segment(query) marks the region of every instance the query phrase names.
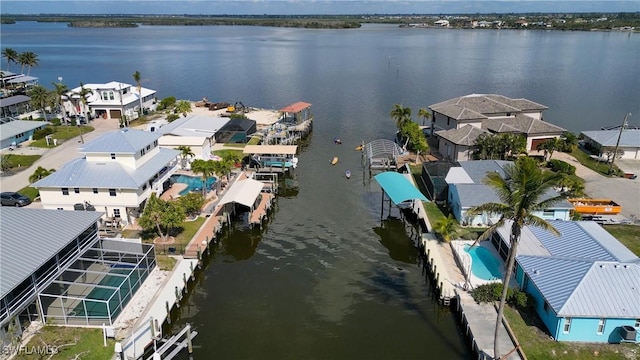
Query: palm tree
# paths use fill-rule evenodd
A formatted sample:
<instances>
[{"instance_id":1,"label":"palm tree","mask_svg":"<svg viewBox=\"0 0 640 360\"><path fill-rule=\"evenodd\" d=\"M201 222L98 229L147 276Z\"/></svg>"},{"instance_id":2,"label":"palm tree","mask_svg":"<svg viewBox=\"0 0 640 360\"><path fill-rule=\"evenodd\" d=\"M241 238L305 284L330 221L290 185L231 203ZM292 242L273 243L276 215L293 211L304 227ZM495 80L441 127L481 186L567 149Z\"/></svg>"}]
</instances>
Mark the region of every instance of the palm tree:
<instances>
[{"instance_id":1,"label":"palm tree","mask_svg":"<svg viewBox=\"0 0 640 360\"><path fill-rule=\"evenodd\" d=\"M55 172L55 169L50 169L48 170L40 166L39 166L29 178L29 182L31 183L35 183L35 182L48 176L52 173Z\"/></svg>"},{"instance_id":2,"label":"palm tree","mask_svg":"<svg viewBox=\"0 0 640 360\"><path fill-rule=\"evenodd\" d=\"M433 230L441 236L442 240L448 243L459 233L458 223L454 217L450 213L449 215L438 220L434 225Z\"/></svg>"},{"instance_id":3,"label":"palm tree","mask_svg":"<svg viewBox=\"0 0 640 360\"><path fill-rule=\"evenodd\" d=\"M496 191L501 203L486 203L470 209L466 214L475 215L486 213L501 214L500 220L493 224L476 241L486 240L499 228L510 222L510 246L503 281L503 288L497 314L494 337L494 359L500 359L498 334L503 318L504 308L517 252L517 246L521 236L522 228L527 225L539 227L558 235L558 230L545 220L533 214L533 212L545 209L562 199L562 195L544 199L545 193L558 183L562 175L540 169L532 158L524 157L517 160L514 164L505 166L505 179L495 172L488 173L485 179L485 183Z\"/></svg>"},{"instance_id":4,"label":"palm tree","mask_svg":"<svg viewBox=\"0 0 640 360\"><path fill-rule=\"evenodd\" d=\"M423 118L423 126L425 126L425 123L427 119L431 119L431 113L425 108L420 108L418 111L418 116Z\"/></svg>"},{"instance_id":5,"label":"palm tree","mask_svg":"<svg viewBox=\"0 0 640 360\"><path fill-rule=\"evenodd\" d=\"M177 113L181 113L186 117L188 112L191 112L192 110L191 106L191 102L190 102L186 100L180 100L176 105L175 109Z\"/></svg>"},{"instance_id":6,"label":"palm tree","mask_svg":"<svg viewBox=\"0 0 640 360\"><path fill-rule=\"evenodd\" d=\"M192 171L197 174L201 174L203 183L202 189L203 191L203 195L206 199L207 187L207 182L210 177L215 173L216 168L215 161L210 160L195 159L191 166Z\"/></svg>"},{"instance_id":7,"label":"palm tree","mask_svg":"<svg viewBox=\"0 0 640 360\"><path fill-rule=\"evenodd\" d=\"M47 119L46 116L45 109L50 100L51 94L46 88L40 85L35 85L29 90L27 94L31 99L31 103L36 109L41 110L43 114L43 118Z\"/></svg>"},{"instance_id":8,"label":"palm tree","mask_svg":"<svg viewBox=\"0 0 640 360\"><path fill-rule=\"evenodd\" d=\"M143 105L141 89L141 75L139 71L135 71L132 76L133 76L135 82L136 82L139 99L140 104L139 115L143 115Z\"/></svg>"},{"instance_id":9,"label":"palm tree","mask_svg":"<svg viewBox=\"0 0 640 360\"><path fill-rule=\"evenodd\" d=\"M92 90L84 87L84 83L80 82L80 90L79 92L80 100L83 106L82 109L82 113L87 119L88 121L87 110L88 112L87 106L88 102L87 101L87 95L88 95L92 94Z\"/></svg>"},{"instance_id":10,"label":"palm tree","mask_svg":"<svg viewBox=\"0 0 640 360\"><path fill-rule=\"evenodd\" d=\"M551 160L553 153L557 150L561 149L564 145L564 141L558 138L552 138L544 141L540 143L536 147L538 151L545 151L543 152L545 162ZM548 154L548 159L546 158Z\"/></svg>"},{"instance_id":11,"label":"palm tree","mask_svg":"<svg viewBox=\"0 0 640 360\"><path fill-rule=\"evenodd\" d=\"M411 120L411 109L403 107L401 104L394 104L394 106L390 114L390 115L395 122L398 129L401 129L403 124Z\"/></svg>"},{"instance_id":12,"label":"palm tree","mask_svg":"<svg viewBox=\"0 0 640 360\"><path fill-rule=\"evenodd\" d=\"M69 90L67 86L65 84L53 82L54 88L53 92L55 93L56 97L56 104L59 111L62 107L62 96L64 96Z\"/></svg>"},{"instance_id":13,"label":"palm tree","mask_svg":"<svg viewBox=\"0 0 640 360\"><path fill-rule=\"evenodd\" d=\"M4 48L2 51L2 57L6 58L7 64L7 71L9 71L9 67L12 62L17 64L19 53L15 50L11 48Z\"/></svg>"},{"instance_id":14,"label":"palm tree","mask_svg":"<svg viewBox=\"0 0 640 360\"><path fill-rule=\"evenodd\" d=\"M29 75L32 67L39 65L39 61L38 57L35 53L31 52L25 52L19 54L18 62L21 64L21 72L23 72L24 66L28 66L28 71L27 75Z\"/></svg>"},{"instance_id":15,"label":"palm tree","mask_svg":"<svg viewBox=\"0 0 640 360\"><path fill-rule=\"evenodd\" d=\"M180 157L181 155L181 163L182 169L186 169L186 162L188 158L192 157L196 156L195 155L189 146L182 145L177 148L177 150L181 152Z\"/></svg>"}]
</instances>

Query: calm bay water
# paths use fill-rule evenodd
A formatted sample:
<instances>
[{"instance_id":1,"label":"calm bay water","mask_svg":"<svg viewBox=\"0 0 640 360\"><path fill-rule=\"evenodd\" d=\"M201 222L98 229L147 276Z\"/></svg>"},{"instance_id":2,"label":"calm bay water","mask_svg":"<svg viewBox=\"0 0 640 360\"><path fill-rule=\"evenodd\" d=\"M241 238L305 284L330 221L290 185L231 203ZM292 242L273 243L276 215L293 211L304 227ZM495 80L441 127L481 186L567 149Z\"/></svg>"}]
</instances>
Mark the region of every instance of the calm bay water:
<instances>
[{"instance_id":1,"label":"calm bay water","mask_svg":"<svg viewBox=\"0 0 640 360\"><path fill-rule=\"evenodd\" d=\"M297 187L278 196L277 209L263 230L233 231L213 253L186 304L180 310L178 323L191 322L197 329L195 358L347 359L361 357L371 359L412 359L422 357L457 359L470 358L451 314L437 309L422 278L408 230L398 221L380 222L380 189L360 173L360 155L353 149L359 142L392 137L395 130L388 113L397 102L416 110L450 98L473 93L496 93L515 98L523 97L549 106L544 119L575 132L619 124L627 112L633 113L630 124L640 125L640 36L626 33L405 29L384 25L369 25L355 30L312 30L254 27L142 27L135 29L74 29L62 24L19 23L1 26L1 46L38 54L41 64L30 72L48 87L60 77L71 88L83 83L118 81L133 83L132 73L141 71L143 86L158 90L158 97L175 96L182 99L241 102L250 107L280 108L299 100L311 102L315 116L314 132L301 154L296 177ZM349 181L342 176L347 168L354 173ZM337 166L328 165L333 156L341 158ZM338 135L345 145L335 145L331 140Z\"/></svg>"}]
</instances>

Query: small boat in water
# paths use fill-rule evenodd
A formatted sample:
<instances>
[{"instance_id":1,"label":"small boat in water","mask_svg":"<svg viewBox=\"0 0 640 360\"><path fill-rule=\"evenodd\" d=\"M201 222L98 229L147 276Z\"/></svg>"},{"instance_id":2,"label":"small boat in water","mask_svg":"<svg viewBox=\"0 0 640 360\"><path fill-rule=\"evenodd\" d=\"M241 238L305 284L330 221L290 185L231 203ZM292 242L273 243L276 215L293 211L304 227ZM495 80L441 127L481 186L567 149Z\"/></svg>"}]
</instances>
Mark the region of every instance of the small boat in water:
<instances>
[{"instance_id":1,"label":"small boat in water","mask_svg":"<svg viewBox=\"0 0 640 360\"><path fill-rule=\"evenodd\" d=\"M362 145L360 145L356 147L355 150L358 151L362 151L364 146Z\"/></svg>"},{"instance_id":2,"label":"small boat in water","mask_svg":"<svg viewBox=\"0 0 640 360\"><path fill-rule=\"evenodd\" d=\"M345 176L348 180L349 178L350 180L351 174L350 170L346 170L345 172Z\"/></svg>"},{"instance_id":3,"label":"small boat in water","mask_svg":"<svg viewBox=\"0 0 640 360\"><path fill-rule=\"evenodd\" d=\"M332 166L333 165L337 164L339 160L338 157L334 157L331 162Z\"/></svg>"},{"instance_id":4,"label":"small boat in water","mask_svg":"<svg viewBox=\"0 0 640 360\"><path fill-rule=\"evenodd\" d=\"M334 138L334 140L333 140L335 144L342 144L342 142L340 138Z\"/></svg>"}]
</instances>

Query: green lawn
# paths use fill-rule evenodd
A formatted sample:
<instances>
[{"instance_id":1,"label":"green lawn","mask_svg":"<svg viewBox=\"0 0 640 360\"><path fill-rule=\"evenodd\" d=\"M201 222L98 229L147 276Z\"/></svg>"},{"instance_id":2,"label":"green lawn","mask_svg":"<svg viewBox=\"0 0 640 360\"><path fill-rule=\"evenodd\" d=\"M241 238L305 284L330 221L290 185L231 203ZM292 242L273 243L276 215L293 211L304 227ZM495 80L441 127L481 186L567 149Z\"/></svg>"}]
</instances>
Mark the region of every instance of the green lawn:
<instances>
[{"instance_id":1,"label":"green lawn","mask_svg":"<svg viewBox=\"0 0 640 360\"><path fill-rule=\"evenodd\" d=\"M58 145L65 141L79 136L94 131L94 128L90 126L72 126L61 125L53 127L55 131L51 136L52 139L58 139ZM44 138L33 141L29 146L43 148L51 148L56 147L52 144L47 145L46 139Z\"/></svg>"},{"instance_id":2,"label":"green lawn","mask_svg":"<svg viewBox=\"0 0 640 360\"><path fill-rule=\"evenodd\" d=\"M583 150L579 148L575 148L570 154L583 165L590 169L603 175L608 176L609 172L609 163L599 162L591 158L590 155ZM616 173L620 170L614 165L614 170Z\"/></svg>"},{"instance_id":3,"label":"green lawn","mask_svg":"<svg viewBox=\"0 0 640 360\"><path fill-rule=\"evenodd\" d=\"M35 198L39 196L39 192L36 188L30 187L27 187L23 188L18 191L19 193L29 197L32 201L36 199Z\"/></svg>"},{"instance_id":4,"label":"green lawn","mask_svg":"<svg viewBox=\"0 0 640 360\"><path fill-rule=\"evenodd\" d=\"M640 257L640 226L634 225L605 225L602 227L606 230L628 248L635 254Z\"/></svg>"},{"instance_id":5,"label":"green lawn","mask_svg":"<svg viewBox=\"0 0 640 360\"><path fill-rule=\"evenodd\" d=\"M181 226L171 232L171 236L175 236L175 243L170 245L171 247L175 247L179 252L183 251L186 246L200 228L206 219L203 217L198 217L195 221L184 221ZM140 237L144 242L151 243L159 235L155 232L147 231L126 230L122 232L122 236L126 238L135 238ZM164 247L170 247L168 246L158 245L157 249L159 254L163 252Z\"/></svg>"},{"instance_id":6,"label":"green lawn","mask_svg":"<svg viewBox=\"0 0 640 360\"><path fill-rule=\"evenodd\" d=\"M2 155L3 169L9 170L14 172L23 170L29 167L42 156L40 155L23 155L7 153Z\"/></svg>"},{"instance_id":7,"label":"green lawn","mask_svg":"<svg viewBox=\"0 0 640 360\"><path fill-rule=\"evenodd\" d=\"M90 329L74 327L45 326L31 339L27 346L27 349L36 349L41 348L46 344L53 346L58 346L66 344L75 344L58 348L58 353L51 358L55 359L81 359L104 360L111 360L114 355L114 339L107 339L107 347L103 346L103 335L101 329ZM14 358L20 360L39 359L48 359L50 354L39 354L34 350L30 354L24 353L18 355Z\"/></svg>"}]
</instances>

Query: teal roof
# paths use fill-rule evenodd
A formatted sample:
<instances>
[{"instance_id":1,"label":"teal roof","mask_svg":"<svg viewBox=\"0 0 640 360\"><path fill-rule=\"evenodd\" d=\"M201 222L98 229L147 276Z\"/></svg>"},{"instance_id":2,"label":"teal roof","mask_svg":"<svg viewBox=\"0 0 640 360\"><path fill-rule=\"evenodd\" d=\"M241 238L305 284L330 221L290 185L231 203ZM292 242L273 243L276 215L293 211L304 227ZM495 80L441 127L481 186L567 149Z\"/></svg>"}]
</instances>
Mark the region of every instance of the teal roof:
<instances>
[{"instance_id":1,"label":"teal roof","mask_svg":"<svg viewBox=\"0 0 640 360\"><path fill-rule=\"evenodd\" d=\"M420 199L418 200L428 201L426 197L402 174L395 172L383 172L374 176L375 179L392 201L396 205L408 200Z\"/></svg>"}]
</instances>

